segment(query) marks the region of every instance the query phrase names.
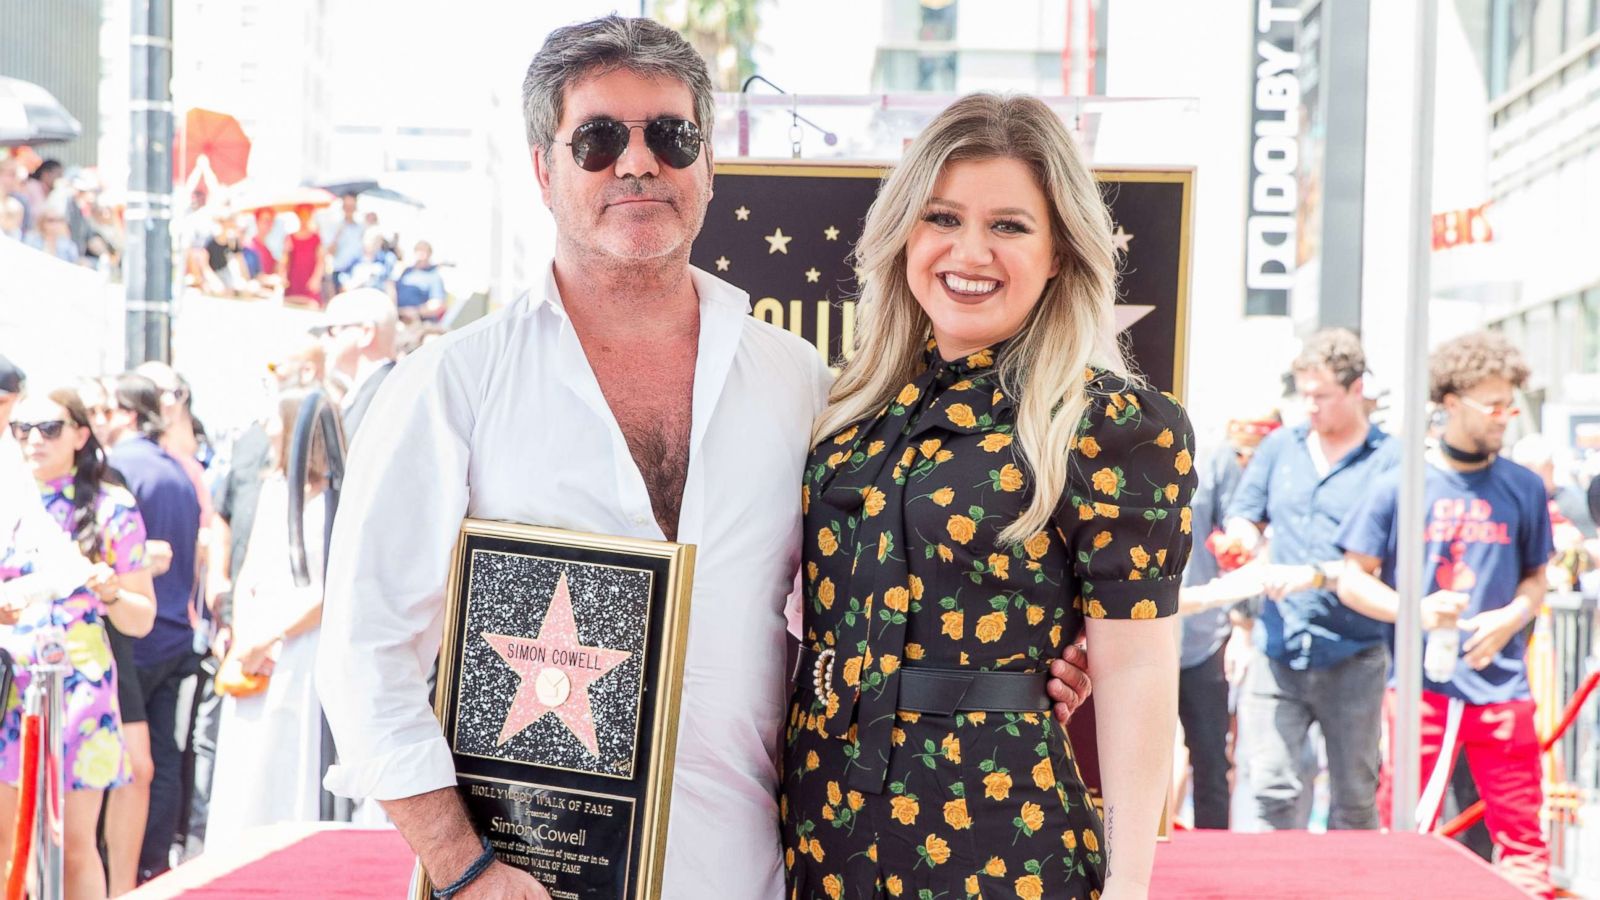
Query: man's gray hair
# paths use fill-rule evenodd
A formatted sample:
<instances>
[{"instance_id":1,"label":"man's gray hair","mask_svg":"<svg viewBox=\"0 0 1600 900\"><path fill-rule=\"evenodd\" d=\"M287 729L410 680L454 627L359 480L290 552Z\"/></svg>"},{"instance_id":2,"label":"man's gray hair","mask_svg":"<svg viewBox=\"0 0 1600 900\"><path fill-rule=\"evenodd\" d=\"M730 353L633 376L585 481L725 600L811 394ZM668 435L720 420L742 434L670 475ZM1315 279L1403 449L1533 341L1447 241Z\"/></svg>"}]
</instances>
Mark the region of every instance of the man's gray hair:
<instances>
[{"instance_id":1,"label":"man's gray hair","mask_svg":"<svg viewBox=\"0 0 1600 900\"><path fill-rule=\"evenodd\" d=\"M566 88L586 77L622 69L650 78L669 78L683 83L692 93L697 123L709 144L714 116L712 85L705 61L696 50L673 29L647 18L626 18L613 15L553 30L528 67L523 86L523 107L528 144L548 152L562 116Z\"/></svg>"}]
</instances>

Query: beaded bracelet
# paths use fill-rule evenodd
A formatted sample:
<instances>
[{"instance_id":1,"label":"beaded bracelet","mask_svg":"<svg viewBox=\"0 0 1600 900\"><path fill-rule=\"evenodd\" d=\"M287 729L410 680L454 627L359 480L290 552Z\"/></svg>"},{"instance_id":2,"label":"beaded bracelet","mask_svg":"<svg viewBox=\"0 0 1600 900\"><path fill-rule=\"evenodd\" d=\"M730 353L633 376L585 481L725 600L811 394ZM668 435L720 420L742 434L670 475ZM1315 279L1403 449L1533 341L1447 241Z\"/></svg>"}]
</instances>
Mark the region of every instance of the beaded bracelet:
<instances>
[{"instance_id":1,"label":"beaded bracelet","mask_svg":"<svg viewBox=\"0 0 1600 900\"><path fill-rule=\"evenodd\" d=\"M436 900L447 900L468 886L486 871L496 859L488 838L480 835L480 839L483 852L465 871L456 881L446 887L432 890L432 897Z\"/></svg>"}]
</instances>

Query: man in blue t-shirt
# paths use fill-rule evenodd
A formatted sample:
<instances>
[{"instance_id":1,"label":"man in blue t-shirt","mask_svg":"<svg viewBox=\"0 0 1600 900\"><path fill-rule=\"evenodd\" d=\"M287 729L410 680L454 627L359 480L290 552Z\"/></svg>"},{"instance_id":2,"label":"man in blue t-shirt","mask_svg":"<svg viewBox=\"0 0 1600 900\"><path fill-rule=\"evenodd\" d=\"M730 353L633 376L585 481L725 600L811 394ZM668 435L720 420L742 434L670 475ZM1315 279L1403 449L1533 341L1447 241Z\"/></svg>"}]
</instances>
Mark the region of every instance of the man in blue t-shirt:
<instances>
[{"instance_id":1,"label":"man in blue t-shirt","mask_svg":"<svg viewBox=\"0 0 1600 900\"><path fill-rule=\"evenodd\" d=\"M1228 507L1227 536L1243 550L1254 551L1270 525L1268 596L1253 627L1256 653L1245 676L1238 709L1239 743L1247 790L1256 803L1257 830L1305 829L1309 806L1302 800L1312 786L1302 775L1312 723L1320 724L1326 749L1330 791L1329 829L1376 829L1379 823L1376 806L1383 685L1388 666L1387 627L1342 606L1322 581L1343 556L1334 539L1343 521L1365 494L1373 479L1396 462L1395 444L1368 419L1363 388L1365 357L1358 338L1348 330L1332 329L1311 336L1290 369L1308 421L1279 430L1262 442Z\"/></svg>"},{"instance_id":2,"label":"man in blue t-shirt","mask_svg":"<svg viewBox=\"0 0 1600 900\"><path fill-rule=\"evenodd\" d=\"M154 578L158 614L151 632L133 642L135 664L146 707L151 757L154 766L144 842L139 864L141 882L166 870L182 807L182 754L176 736L183 682L199 672L200 655L196 652L194 623L198 621L197 546L201 512L194 486L180 464L161 448L160 392L151 379L130 372L117 379L114 400L106 425L110 462L135 496L150 539L170 545L171 561L165 572Z\"/></svg>"},{"instance_id":3,"label":"man in blue t-shirt","mask_svg":"<svg viewBox=\"0 0 1600 900\"><path fill-rule=\"evenodd\" d=\"M1430 363L1431 397L1449 416L1437 450L1431 451L1425 483L1425 554L1422 615L1424 629L1461 629L1459 660L1448 680L1424 679L1421 766L1424 787L1418 810L1419 822L1432 829L1458 752L1462 747L1486 809L1486 822L1507 877L1539 897L1553 896L1548 877L1549 853L1540 830L1541 783L1539 743L1524 659L1528 630L1546 595L1544 567L1552 552L1551 526L1544 484L1538 475L1500 456L1507 421L1517 413L1513 395L1530 373L1520 353L1501 335L1485 332L1466 335L1438 348ZM1394 587L1398 544L1399 479L1394 471L1385 475L1338 535L1348 561L1338 580L1338 597L1348 608L1387 623L1396 620L1399 599Z\"/></svg>"},{"instance_id":4,"label":"man in blue t-shirt","mask_svg":"<svg viewBox=\"0 0 1600 900\"><path fill-rule=\"evenodd\" d=\"M392 282L392 292L401 319L405 321L427 320L438 321L445 311L446 289L438 268L431 262L432 246L426 241L418 241L414 249L414 262Z\"/></svg>"}]
</instances>

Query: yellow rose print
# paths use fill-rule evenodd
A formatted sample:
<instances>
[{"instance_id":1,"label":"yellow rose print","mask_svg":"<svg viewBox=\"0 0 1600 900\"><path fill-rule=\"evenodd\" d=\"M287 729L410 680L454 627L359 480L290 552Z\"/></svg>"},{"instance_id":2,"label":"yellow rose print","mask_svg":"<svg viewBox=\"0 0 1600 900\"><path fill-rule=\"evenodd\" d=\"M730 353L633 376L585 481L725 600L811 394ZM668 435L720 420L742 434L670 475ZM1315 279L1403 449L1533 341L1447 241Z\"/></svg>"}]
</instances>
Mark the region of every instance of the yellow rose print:
<instances>
[{"instance_id":1,"label":"yellow rose print","mask_svg":"<svg viewBox=\"0 0 1600 900\"><path fill-rule=\"evenodd\" d=\"M1184 534L1192 534L1192 509L1188 507L1184 507L1180 513L1180 518L1181 532Z\"/></svg>"},{"instance_id":2,"label":"yellow rose print","mask_svg":"<svg viewBox=\"0 0 1600 900\"><path fill-rule=\"evenodd\" d=\"M1098 840L1094 832L1089 829L1083 829L1083 846L1090 852L1099 852Z\"/></svg>"},{"instance_id":3,"label":"yellow rose print","mask_svg":"<svg viewBox=\"0 0 1600 900\"><path fill-rule=\"evenodd\" d=\"M952 733L948 733L942 740L940 747L942 755L948 760L953 763L961 763L961 749L959 739Z\"/></svg>"},{"instance_id":4,"label":"yellow rose print","mask_svg":"<svg viewBox=\"0 0 1600 900\"><path fill-rule=\"evenodd\" d=\"M900 662L899 658L892 654L885 654L880 660L879 666L882 672L886 675L892 674L899 669Z\"/></svg>"},{"instance_id":5,"label":"yellow rose print","mask_svg":"<svg viewBox=\"0 0 1600 900\"><path fill-rule=\"evenodd\" d=\"M843 670L843 675L845 682L848 686L854 687L859 684L860 674L862 663L862 657L853 657L846 661Z\"/></svg>"},{"instance_id":6,"label":"yellow rose print","mask_svg":"<svg viewBox=\"0 0 1600 900\"><path fill-rule=\"evenodd\" d=\"M1050 541L1048 534L1042 531L1035 534L1023 543L1023 547L1030 560L1039 560L1049 551Z\"/></svg>"},{"instance_id":7,"label":"yellow rose print","mask_svg":"<svg viewBox=\"0 0 1600 900\"><path fill-rule=\"evenodd\" d=\"M914 384L907 384L902 388L895 401L901 405L908 405L916 401L920 395L920 389Z\"/></svg>"},{"instance_id":8,"label":"yellow rose print","mask_svg":"<svg viewBox=\"0 0 1600 900\"><path fill-rule=\"evenodd\" d=\"M817 536L818 546L824 557L832 556L838 549L838 542L836 537L831 529L825 527L819 531Z\"/></svg>"},{"instance_id":9,"label":"yellow rose print","mask_svg":"<svg viewBox=\"0 0 1600 900\"><path fill-rule=\"evenodd\" d=\"M924 658L925 654L924 648L920 644L913 642L907 642L905 649L905 655L908 660L920 660Z\"/></svg>"},{"instance_id":10,"label":"yellow rose print","mask_svg":"<svg viewBox=\"0 0 1600 900\"><path fill-rule=\"evenodd\" d=\"M985 798L1001 801L1008 799L1012 783L1011 777L1006 771L994 771L984 777L983 782L985 789Z\"/></svg>"},{"instance_id":11,"label":"yellow rose print","mask_svg":"<svg viewBox=\"0 0 1600 900\"><path fill-rule=\"evenodd\" d=\"M996 611L985 615L979 619L974 632L980 642L987 643L998 641L1005 631L1007 617L1004 611Z\"/></svg>"},{"instance_id":12,"label":"yellow rose print","mask_svg":"<svg viewBox=\"0 0 1600 900\"><path fill-rule=\"evenodd\" d=\"M1101 602L1097 599L1093 599L1088 602L1085 612L1090 618L1106 618L1106 611Z\"/></svg>"},{"instance_id":13,"label":"yellow rose print","mask_svg":"<svg viewBox=\"0 0 1600 900\"><path fill-rule=\"evenodd\" d=\"M991 572L998 578L1002 580L1008 579L1008 571L1010 560L1008 556L998 553L990 554L987 561Z\"/></svg>"},{"instance_id":14,"label":"yellow rose print","mask_svg":"<svg viewBox=\"0 0 1600 900\"><path fill-rule=\"evenodd\" d=\"M827 782L826 791L829 803L833 805L841 804L843 797L839 782L831 780Z\"/></svg>"},{"instance_id":15,"label":"yellow rose print","mask_svg":"<svg viewBox=\"0 0 1600 900\"><path fill-rule=\"evenodd\" d=\"M1167 550L1163 548L1158 550L1156 557L1157 563L1160 566L1165 566L1167 554Z\"/></svg>"},{"instance_id":16,"label":"yellow rose print","mask_svg":"<svg viewBox=\"0 0 1600 900\"><path fill-rule=\"evenodd\" d=\"M1165 448L1169 448L1173 445L1174 439L1174 435L1170 429L1163 429L1158 435L1155 442L1158 447Z\"/></svg>"},{"instance_id":17,"label":"yellow rose print","mask_svg":"<svg viewBox=\"0 0 1600 900\"><path fill-rule=\"evenodd\" d=\"M960 640L964 634L964 613L960 611L948 611L941 616L941 633L955 640Z\"/></svg>"},{"instance_id":18,"label":"yellow rose print","mask_svg":"<svg viewBox=\"0 0 1600 900\"><path fill-rule=\"evenodd\" d=\"M1024 483L1022 472L1014 464L1006 463L999 471L999 485L1001 490L1005 492L1015 492L1021 489Z\"/></svg>"},{"instance_id":19,"label":"yellow rose print","mask_svg":"<svg viewBox=\"0 0 1600 900\"><path fill-rule=\"evenodd\" d=\"M1101 451L1101 449L1096 439L1092 437L1083 437L1078 442L1078 449L1086 458L1093 459L1097 457Z\"/></svg>"},{"instance_id":20,"label":"yellow rose print","mask_svg":"<svg viewBox=\"0 0 1600 900\"><path fill-rule=\"evenodd\" d=\"M1097 502L1093 504L1094 513L1102 517L1114 519L1119 518L1120 510L1119 506Z\"/></svg>"},{"instance_id":21,"label":"yellow rose print","mask_svg":"<svg viewBox=\"0 0 1600 900\"><path fill-rule=\"evenodd\" d=\"M1012 444L1013 439L1011 435L996 432L985 435L979 445L986 452L994 453Z\"/></svg>"},{"instance_id":22,"label":"yellow rose print","mask_svg":"<svg viewBox=\"0 0 1600 900\"><path fill-rule=\"evenodd\" d=\"M1043 884L1040 875L1028 874L1017 879L1015 883L1015 890L1020 900L1041 900L1043 893Z\"/></svg>"},{"instance_id":23,"label":"yellow rose print","mask_svg":"<svg viewBox=\"0 0 1600 900\"><path fill-rule=\"evenodd\" d=\"M1179 493L1179 486L1174 483L1169 483L1163 490L1163 495L1169 503L1175 501Z\"/></svg>"},{"instance_id":24,"label":"yellow rose print","mask_svg":"<svg viewBox=\"0 0 1600 900\"><path fill-rule=\"evenodd\" d=\"M1118 496L1120 492L1120 480L1116 472L1111 467L1104 467L1093 473L1092 482L1094 488L1102 493L1114 497Z\"/></svg>"},{"instance_id":25,"label":"yellow rose print","mask_svg":"<svg viewBox=\"0 0 1600 900\"><path fill-rule=\"evenodd\" d=\"M902 467L910 466L914 460L916 455L916 449L911 447L906 447L900 461Z\"/></svg>"},{"instance_id":26,"label":"yellow rose print","mask_svg":"<svg viewBox=\"0 0 1600 900\"><path fill-rule=\"evenodd\" d=\"M913 599L918 600L922 599L924 591L923 581L917 575L910 575L908 578L908 583L911 595Z\"/></svg>"},{"instance_id":27,"label":"yellow rose print","mask_svg":"<svg viewBox=\"0 0 1600 900\"><path fill-rule=\"evenodd\" d=\"M957 831L969 828L972 823L967 810L965 798L958 798L945 803L943 811L945 822Z\"/></svg>"},{"instance_id":28,"label":"yellow rose print","mask_svg":"<svg viewBox=\"0 0 1600 900\"><path fill-rule=\"evenodd\" d=\"M818 863L823 863L825 855L823 847L820 841L813 840L810 844L810 849L813 859Z\"/></svg>"},{"instance_id":29,"label":"yellow rose print","mask_svg":"<svg viewBox=\"0 0 1600 900\"><path fill-rule=\"evenodd\" d=\"M1093 519L1095 514L1093 509L1090 505L1084 504L1079 504L1078 511L1080 520L1085 521Z\"/></svg>"},{"instance_id":30,"label":"yellow rose print","mask_svg":"<svg viewBox=\"0 0 1600 900\"><path fill-rule=\"evenodd\" d=\"M1061 625L1054 625L1050 631L1050 642L1052 647L1060 647L1062 630Z\"/></svg>"},{"instance_id":31,"label":"yellow rose print","mask_svg":"<svg viewBox=\"0 0 1600 900\"><path fill-rule=\"evenodd\" d=\"M897 875L891 875L885 881L885 888L891 896L898 897L902 895L903 889L902 879Z\"/></svg>"},{"instance_id":32,"label":"yellow rose print","mask_svg":"<svg viewBox=\"0 0 1600 900\"><path fill-rule=\"evenodd\" d=\"M1030 604L1026 608L1026 620L1029 625L1038 625L1043 621L1044 615L1044 611L1042 607Z\"/></svg>"},{"instance_id":33,"label":"yellow rose print","mask_svg":"<svg viewBox=\"0 0 1600 900\"><path fill-rule=\"evenodd\" d=\"M924 441L919 444L918 448L923 456L927 458L933 458L941 446L942 441L935 439L930 439Z\"/></svg>"},{"instance_id":34,"label":"yellow rose print","mask_svg":"<svg viewBox=\"0 0 1600 900\"><path fill-rule=\"evenodd\" d=\"M1186 449L1179 451L1176 457L1174 465L1177 472L1181 475L1188 475L1192 468L1192 458L1190 452Z\"/></svg>"},{"instance_id":35,"label":"yellow rose print","mask_svg":"<svg viewBox=\"0 0 1600 900\"><path fill-rule=\"evenodd\" d=\"M1150 560L1150 555L1141 544L1130 548L1130 558L1134 565L1141 569L1148 567Z\"/></svg>"},{"instance_id":36,"label":"yellow rose print","mask_svg":"<svg viewBox=\"0 0 1600 900\"><path fill-rule=\"evenodd\" d=\"M967 714L967 720L974 724L980 725L985 723L986 719L986 713L982 711L976 711Z\"/></svg>"},{"instance_id":37,"label":"yellow rose print","mask_svg":"<svg viewBox=\"0 0 1600 900\"><path fill-rule=\"evenodd\" d=\"M976 523L969 517L962 515L952 515L947 522L947 530L950 537L959 544L965 544L972 540L976 531Z\"/></svg>"},{"instance_id":38,"label":"yellow rose print","mask_svg":"<svg viewBox=\"0 0 1600 900\"><path fill-rule=\"evenodd\" d=\"M908 611L908 604L910 593L908 589L903 587L895 587L886 591L883 598L884 604L891 610L903 613Z\"/></svg>"},{"instance_id":39,"label":"yellow rose print","mask_svg":"<svg viewBox=\"0 0 1600 900\"><path fill-rule=\"evenodd\" d=\"M891 817L902 824L908 826L914 824L920 810L919 802L913 797L902 795L891 798Z\"/></svg>"},{"instance_id":40,"label":"yellow rose print","mask_svg":"<svg viewBox=\"0 0 1600 900\"><path fill-rule=\"evenodd\" d=\"M924 847L928 859L932 865L939 865L948 861L950 854L948 843L936 835L931 834L925 840Z\"/></svg>"},{"instance_id":41,"label":"yellow rose print","mask_svg":"<svg viewBox=\"0 0 1600 900\"><path fill-rule=\"evenodd\" d=\"M1007 868L1004 860L997 856L992 856L986 864L984 868L984 874L993 877L1002 877L1006 874Z\"/></svg>"},{"instance_id":42,"label":"yellow rose print","mask_svg":"<svg viewBox=\"0 0 1600 900\"><path fill-rule=\"evenodd\" d=\"M827 464L829 468L837 468L839 464L848 459L848 454L842 451L831 453L827 460Z\"/></svg>"},{"instance_id":43,"label":"yellow rose print","mask_svg":"<svg viewBox=\"0 0 1600 900\"><path fill-rule=\"evenodd\" d=\"M881 563L888 557L892 544L892 540L891 536L887 531L880 534L877 553L877 560Z\"/></svg>"},{"instance_id":44,"label":"yellow rose print","mask_svg":"<svg viewBox=\"0 0 1600 900\"><path fill-rule=\"evenodd\" d=\"M983 368L992 366L993 362L993 354L992 350L987 348L968 356L966 360L967 366L971 368Z\"/></svg>"},{"instance_id":45,"label":"yellow rose print","mask_svg":"<svg viewBox=\"0 0 1600 900\"><path fill-rule=\"evenodd\" d=\"M824 578L817 588L817 596L818 600L825 609L831 609L836 596L836 589L831 579Z\"/></svg>"},{"instance_id":46,"label":"yellow rose print","mask_svg":"<svg viewBox=\"0 0 1600 900\"><path fill-rule=\"evenodd\" d=\"M976 875L968 875L965 880L965 891L969 897L974 897L978 895L979 891L978 879Z\"/></svg>"},{"instance_id":47,"label":"yellow rose print","mask_svg":"<svg viewBox=\"0 0 1600 900\"><path fill-rule=\"evenodd\" d=\"M883 451L886 445L881 439L873 442L869 445L867 452L868 457L874 457Z\"/></svg>"},{"instance_id":48,"label":"yellow rose print","mask_svg":"<svg viewBox=\"0 0 1600 900\"><path fill-rule=\"evenodd\" d=\"M806 771L814 771L820 766L820 760L816 751L809 751L806 757L805 764Z\"/></svg>"},{"instance_id":49,"label":"yellow rose print","mask_svg":"<svg viewBox=\"0 0 1600 900\"><path fill-rule=\"evenodd\" d=\"M1062 841L1064 848L1068 851L1075 851L1077 847L1077 838L1075 832L1069 829L1062 833Z\"/></svg>"},{"instance_id":50,"label":"yellow rose print","mask_svg":"<svg viewBox=\"0 0 1600 900\"><path fill-rule=\"evenodd\" d=\"M972 409L969 405L959 403L950 405L946 410L946 415L950 422L960 427L972 427L976 425L977 421Z\"/></svg>"},{"instance_id":51,"label":"yellow rose print","mask_svg":"<svg viewBox=\"0 0 1600 900\"><path fill-rule=\"evenodd\" d=\"M847 804L852 811L859 811L864 805L864 796L861 792L852 790L846 795Z\"/></svg>"},{"instance_id":52,"label":"yellow rose print","mask_svg":"<svg viewBox=\"0 0 1600 900\"><path fill-rule=\"evenodd\" d=\"M803 515L809 512L810 490L809 484L802 487L802 513Z\"/></svg>"},{"instance_id":53,"label":"yellow rose print","mask_svg":"<svg viewBox=\"0 0 1600 900\"><path fill-rule=\"evenodd\" d=\"M828 896L834 900L840 900L843 886L841 878L835 874L828 874L823 881L824 889Z\"/></svg>"},{"instance_id":54,"label":"yellow rose print","mask_svg":"<svg viewBox=\"0 0 1600 900\"><path fill-rule=\"evenodd\" d=\"M1093 542L1093 548L1097 550L1102 549L1111 544L1113 540L1113 534L1109 531L1101 531L1095 535Z\"/></svg>"},{"instance_id":55,"label":"yellow rose print","mask_svg":"<svg viewBox=\"0 0 1600 900\"><path fill-rule=\"evenodd\" d=\"M854 439L858 432L858 426L853 426L835 437L834 442L837 445L843 445L848 443Z\"/></svg>"},{"instance_id":56,"label":"yellow rose print","mask_svg":"<svg viewBox=\"0 0 1600 900\"><path fill-rule=\"evenodd\" d=\"M943 463L948 461L954 457L954 452L947 449L942 449L934 457L936 463Z\"/></svg>"},{"instance_id":57,"label":"yellow rose print","mask_svg":"<svg viewBox=\"0 0 1600 900\"><path fill-rule=\"evenodd\" d=\"M864 501L864 512L866 517L871 517L880 513L885 506L886 498L884 492L872 486L863 489Z\"/></svg>"},{"instance_id":58,"label":"yellow rose print","mask_svg":"<svg viewBox=\"0 0 1600 900\"><path fill-rule=\"evenodd\" d=\"M953 561L953 551L947 546L940 544L937 548L938 555L942 561L948 563Z\"/></svg>"},{"instance_id":59,"label":"yellow rose print","mask_svg":"<svg viewBox=\"0 0 1600 900\"><path fill-rule=\"evenodd\" d=\"M1035 785L1039 790L1050 790L1055 787L1056 779L1050 759L1047 757L1042 759L1032 769L1030 774Z\"/></svg>"},{"instance_id":60,"label":"yellow rose print","mask_svg":"<svg viewBox=\"0 0 1600 900\"><path fill-rule=\"evenodd\" d=\"M1130 617L1136 620L1153 619L1157 617L1158 611L1156 604L1152 600L1146 599L1142 599L1132 607Z\"/></svg>"},{"instance_id":61,"label":"yellow rose print","mask_svg":"<svg viewBox=\"0 0 1600 900\"><path fill-rule=\"evenodd\" d=\"M786 868L792 870L794 867L795 855L795 851L792 847L785 850L785 864Z\"/></svg>"},{"instance_id":62,"label":"yellow rose print","mask_svg":"<svg viewBox=\"0 0 1600 900\"><path fill-rule=\"evenodd\" d=\"M826 821L831 822L835 820L836 814L834 807L825 805L822 810L822 818Z\"/></svg>"},{"instance_id":63,"label":"yellow rose print","mask_svg":"<svg viewBox=\"0 0 1600 900\"><path fill-rule=\"evenodd\" d=\"M951 391L962 392L969 391L972 387L974 383L970 380L964 379L952 385L950 389Z\"/></svg>"},{"instance_id":64,"label":"yellow rose print","mask_svg":"<svg viewBox=\"0 0 1600 900\"><path fill-rule=\"evenodd\" d=\"M1024 802L1022 806L1020 816L1026 828L1032 831L1036 831L1043 827L1044 817L1042 807L1038 804L1031 802Z\"/></svg>"},{"instance_id":65,"label":"yellow rose print","mask_svg":"<svg viewBox=\"0 0 1600 900\"><path fill-rule=\"evenodd\" d=\"M955 494L954 490L949 487L944 487L933 492L930 499L937 505L941 507L946 507L953 501Z\"/></svg>"}]
</instances>

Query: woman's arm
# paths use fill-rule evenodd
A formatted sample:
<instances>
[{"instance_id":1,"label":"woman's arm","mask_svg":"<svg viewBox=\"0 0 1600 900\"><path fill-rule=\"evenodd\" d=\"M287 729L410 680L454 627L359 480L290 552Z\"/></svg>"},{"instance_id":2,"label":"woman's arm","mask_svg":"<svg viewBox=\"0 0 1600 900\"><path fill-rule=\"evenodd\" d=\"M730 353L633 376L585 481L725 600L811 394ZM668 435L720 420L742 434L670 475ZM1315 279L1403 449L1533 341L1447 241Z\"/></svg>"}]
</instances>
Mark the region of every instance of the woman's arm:
<instances>
[{"instance_id":1,"label":"woman's arm","mask_svg":"<svg viewBox=\"0 0 1600 900\"><path fill-rule=\"evenodd\" d=\"M91 582L91 587L105 605L107 616L118 631L130 638L139 638L148 634L153 627L156 617L152 572L148 567L119 573L109 573L107 577Z\"/></svg>"},{"instance_id":2,"label":"woman's arm","mask_svg":"<svg viewBox=\"0 0 1600 900\"><path fill-rule=\"evenodd\" d=\"M1124 620L1087 619L1090 673L1095 685L1097 743L1105 810L1108 880L1102 900L1146 896L1153 866L1156 840L1169 783L1176 726L1179 648L1177 623L1174 619Z\"/></svg>"}]
</instances>

